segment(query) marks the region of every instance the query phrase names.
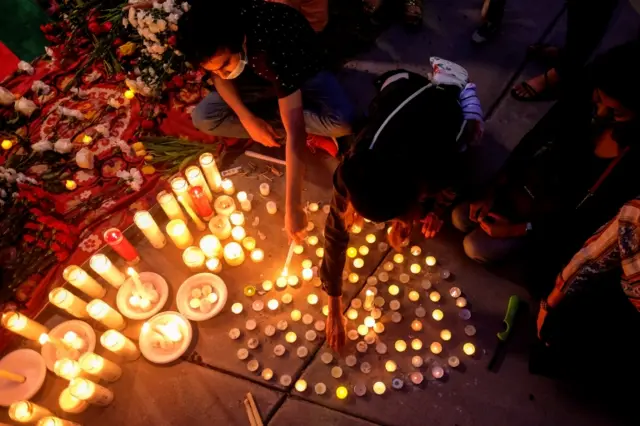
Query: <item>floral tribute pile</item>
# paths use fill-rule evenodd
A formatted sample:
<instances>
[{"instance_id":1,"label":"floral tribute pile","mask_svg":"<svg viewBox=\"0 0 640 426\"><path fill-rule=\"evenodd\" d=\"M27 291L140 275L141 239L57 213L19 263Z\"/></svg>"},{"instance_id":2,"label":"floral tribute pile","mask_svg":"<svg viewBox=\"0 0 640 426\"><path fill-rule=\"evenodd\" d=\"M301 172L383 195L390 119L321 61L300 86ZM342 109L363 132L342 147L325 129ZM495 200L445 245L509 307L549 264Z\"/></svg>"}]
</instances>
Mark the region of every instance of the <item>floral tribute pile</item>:
<instances>
[{"instance_id":1,"label":"floral tribute pile","mask_svg":"<svg viewBox=\"0 0 640 426\"><path fill-rule=\"evenodd\" d=\"M192 69L173 47L180 16L189 10L189 3L171 0L156 2L101 0L55 2L51 0L51 23L41 26L50 44L43 56L32 63L21 62L17 70L0 84L0 312L11 309L32 315L41 309L51 288L61 284L61 271L67 263L80 264L102 245L101 231L112 226L124 228L132 222L132 211L152 205L161 173L175 171L188 158L206 149L211 150L215 139L197 131L191 124L190 112L212 87L201 71ZM7 342L6 336L0 336L0 342Z\"/></svg>"}]
</instances>

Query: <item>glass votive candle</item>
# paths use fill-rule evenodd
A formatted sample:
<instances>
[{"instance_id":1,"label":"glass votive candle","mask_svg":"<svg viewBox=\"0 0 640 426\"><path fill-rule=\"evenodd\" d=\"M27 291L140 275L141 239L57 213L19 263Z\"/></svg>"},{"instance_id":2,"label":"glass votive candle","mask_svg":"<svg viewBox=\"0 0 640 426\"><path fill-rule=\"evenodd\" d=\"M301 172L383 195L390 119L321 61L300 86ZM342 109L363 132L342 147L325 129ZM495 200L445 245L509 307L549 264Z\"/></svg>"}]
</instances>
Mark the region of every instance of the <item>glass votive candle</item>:
<instances>
[{"instance_id":1,"label":"glass votive candle","mask_svg":"<svg viewBox=\"0 0 640 426\"><path fill-rule=\"evenodd\" d=\"M452 336L451 331L447 329L443 329L440 333L440 338L444 341L448 341L450 340Z\"/></svg>"},{"instance_id":2,"label":"glass votive candle","mask_svg":"<svg viewBox=\"0 0 640 426\"><path fill-rule=\"evenodd\" d=\"M474 355L476 350L475 345L474 345L471 343L465 343L463 346L463 351L466 355L471 356L473 356Z\"/></svg>"},{"instance_id":3,"label":"glass votive candle","mask_svg":"<svg viewBox=\"0 0 640 426\"><path fill-rule=\"evenodd\" d=\"M168 222L166 226L166 231L170 238L177 248L181 249L185 249L193 244L194 240L192 235L186 225L185 222L179 219L175 219Z\"/></svg>"},{"instance_id":4,"label":"glass votive candle","mask_svg":"<svg viewBox=\"0 0 640 426\"><path fill-rule=\"evenodd\" d=\"M436 258L433 256L428 256L425 258L425 262L427 266L431 267L436 265Z\"/></svg>"},{"instance_id":5,"label":"glass votive candle","mask_svg":"<svg viewBox=\"0 0 640 426\"><path fill-rule=\"evenodd\" d=\"M432 302L436 302L440 301L441 297L440 293L436 291L432 291L429 295L429 297Z\"/></svg>"},{"instance_id":6,"label":"glass votive candle","mask_svg":"<svg viewBox=\"0 0 640 426\"><path fill-rule=\"evenodd\" d=\"M372 244L376 242L376 238L375 234L367 234L365 238L366 242L370 244Z\"/></svg>"},{"instance_id":7,"label":"glass votive candle","mask_svg":"<svg viewBox=\"0 0 640 426\"><path fill-rule=\"evenodd\" d=\"M232 228L231 235L234 240L238 242L241 242L246 237L246 233L245 229L241 226L236 226Z\"/></svg>"},{"instance_id":8,"label":"glass votive candle","mask_svg":"<svg viewBox=\"0 0 640 426\"><path fill-rule=\"evenodd\" d=\"M418 274L420 273L422 268L421 267L419 264L415 263L410 265L410 271L414 274Z\"/></svg>"},{"instance_id":9,"label":"glass votive candle","mask_svg":"<svg viewBox=\"0 0 640 426\"><path fill-rule=\"evenodd\" d=\"M229 217L229 219L232 225L236 226L240 226L244 225L245 221L245 218L243 213L239 211L234 211Z\"/></svg>"},{"instance_id":10,"label":"glass votive candle","mask_svg":"<svg viewBox=\"0 0 640 426\"><path fill-rule=\"evenodd\" d=\"M90 267L106 281L114 287L118 288L125 282L126 278L125 274L113 265L109 258L103 254L96 254L91 257L90 263Z\"/></svg>"},{"instance_id":11,"label":"glass votive candle","mask_svg":"<svg viewBox=\"0 0 640 426\"><path fill-rule=\"evenodd\" d=\"M430 351L434 354L440 354L442 351L442 344L438 342L432 342L430 346Z\"/></svg>"},{"instance_id":12,"label":"glass votive candle","mask_svg":"<svg viewBox=\"0 0 640 426\"><path fill-rule=\"evenodd\" d=\"M186 266L195 271L202 269L206 260L204 252L199 248L194 246L190 246L185 249L182 255L182 259Z\"/></svg>"},{"instance_id":13,"label":"glass votive candle","mask_svg":"<svg viewBox=\"0 0 640 426\"><path fill-rule=\"evenodd\" d=\"M263 261L264 259L264 252L263 250L258 248L253 250L250 255L251 259L254 263L258 263Z\"/></svg>"},{"instance_id":14,"label":"glass votive candle","mask_svg":"<svg viewBox=\"0 0 640 426\"><path fill-rule=\"evenodd\" d=\"M442 310L438 309L435 309L432 313L432 318L436 321L441 321L444 315Z\"/></svg>"},{"instance_id":15,"label":"glass votive candle","mask_svg":"<svg viewBox=\"0 0 640 426\"><path fill-rule=\"evenodd\" d=\"M222 195L217 198L214 203L214 208L217 214L221 216L229 217L236 209L235 203L233 198L226 195Z\"/></svg>"},{"instance_id":16,"label":"glass votive candle","mask_svg":"<svg viewBox=\"0 0 640 426\"><path fill-rule=\"evenodd\" d=\"M110 228L105 231L103 235L104 241L119 255L128 262L132 263L136 263L140 260L138 252L135 248L118 228Z\"/></svg>"},{"instance_id":17,"label":"glass votive candle","mask_svg":"<svg viewBox=\"0 0 640 426\"><path fill-rule=\"evenodd\" d=\"M233 182L229 179L223 179L221 184L224 194L228 195L232 195L235 191L235 188Z\"/></svg>"},{"instance_id":18,"label":"glass votive candle","mask_svg":"<svg viewBox=\"0 0 640 426\"><path fill-rule=\"evenodd\" d=\"M199 245L200 248L206 257L210 258L217 257L221 256L222 252L222 246L219 239L213 235L206 235L201 238Z\"/></svg>"},{"instance_id":19,"label":"glass votive candle","mask_svg":"<svg viewBox=\"0 0 640 426\"><path fill-rule=\"evenodd\" d=\"M179 219L186 223L187 219L180 207L180 206L174 195L166 191L162 191L158 193L156 198L162 209L170 220Z\"/></svg>"},{"instance_id":20,"label":"glass votive candle","mask_svg":"<svg viewBox=\"0 0 640 426\"><path fill-rule=\"evenodd\" d=\"M226 263L230 266L239 266L244 262L245 258L244 252L240 244L236 242L232 242L225 245L223 252Z\"/></svg>"},{"instance_id":21,"label":"glass votive candle","mask_svg":"<svg viewBox=\"0 0 640 426\"><path fill-rule=\"evenodd\" d=\"M353 266L357 269L359 269L363 267L364 265L364 260L361 258L355 258L353 262Z\"/></svg>"},{"instance_id":22,"label":"glass votive candle","mask_svg":"<svg viewBox=\"0 0 640 426\"><path fill-rule=\"evenodd\" d=\"M394 345L395 349L399 352L403 352L406 350L407 346L406 342L403 340L397 340Z\"/></svg>"}]
</instances>

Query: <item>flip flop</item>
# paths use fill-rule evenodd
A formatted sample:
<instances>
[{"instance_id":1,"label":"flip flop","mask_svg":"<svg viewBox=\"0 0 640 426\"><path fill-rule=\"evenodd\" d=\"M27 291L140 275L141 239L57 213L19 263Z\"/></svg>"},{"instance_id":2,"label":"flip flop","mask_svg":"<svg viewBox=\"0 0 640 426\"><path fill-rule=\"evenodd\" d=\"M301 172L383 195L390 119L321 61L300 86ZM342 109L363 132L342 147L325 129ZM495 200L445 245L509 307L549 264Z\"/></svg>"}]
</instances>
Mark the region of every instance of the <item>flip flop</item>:
<instances>
[{"instance_id":1,"label":"flip flop","mask_svg":"<svg viewBox=\"0 0 640 426\"><path fill-rule=\"evenodd\" d=\"M544 75L545 81L544 89L539 92L535 89L526 81L521 82L519 86L524 89L526 95L522 95L517 92L515 87L511 89L511 96L518 101L529 102L548 101L557 99L557 92L556 88L550 87L548 76L548 71L545 71Z\"/></svg>"}]
</instances>

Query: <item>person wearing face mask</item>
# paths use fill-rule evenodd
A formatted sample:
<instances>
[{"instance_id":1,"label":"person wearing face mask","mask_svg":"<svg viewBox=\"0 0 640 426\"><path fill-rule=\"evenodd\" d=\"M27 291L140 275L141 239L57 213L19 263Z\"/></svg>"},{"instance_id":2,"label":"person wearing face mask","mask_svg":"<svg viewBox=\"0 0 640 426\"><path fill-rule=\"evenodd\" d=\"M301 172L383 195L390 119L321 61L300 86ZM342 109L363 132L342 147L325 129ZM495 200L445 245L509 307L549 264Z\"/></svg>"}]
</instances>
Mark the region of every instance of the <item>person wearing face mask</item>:
<instances>
[{"instance_id":1,"label":"person wearing face mask","mask_svg":"<svg viewBox=\"0 0 640 426\"><path fill-rule=\"evenodd\" d=\"M632 42L612 49L597 57L585 73L585 78L567 97L560 100L524 138L512 153L495 180L473 201L460 204L453 211L453 225L467 234L463 242L465 252L470 258L483 263L499 261L528 250L539 272L546 270L554 274L595 230L613 216L623 203L640 193L640 181L637 177L637 169L640 165L640 87L632 83L629 77L640 74L640 42Z\"/></svg>"},{"instance_id":2,"label":"person wearing face mask","mask_svg":"<svg viewBox=\"0 0 640 426\"><path fill-rule=\"evenodd\" d=\"M300 241L307 223L301 200L305 164L313 150L320 148L335 156L339 149L335 138L350 134L353 109L343 90L333 74L323 69L322 52L316 34L302 15L296 10L283 4L254 0L200 0L192 3L192 8L179 19L178 48L193 66L200 66L212 73L216 90L208 95L193 111L192 118L195 127L206 133L222 137L249 138L268 147L279 147L281 142L286 144L286 195L285 228L291 240Z\"/></svg>"}]
</instances>

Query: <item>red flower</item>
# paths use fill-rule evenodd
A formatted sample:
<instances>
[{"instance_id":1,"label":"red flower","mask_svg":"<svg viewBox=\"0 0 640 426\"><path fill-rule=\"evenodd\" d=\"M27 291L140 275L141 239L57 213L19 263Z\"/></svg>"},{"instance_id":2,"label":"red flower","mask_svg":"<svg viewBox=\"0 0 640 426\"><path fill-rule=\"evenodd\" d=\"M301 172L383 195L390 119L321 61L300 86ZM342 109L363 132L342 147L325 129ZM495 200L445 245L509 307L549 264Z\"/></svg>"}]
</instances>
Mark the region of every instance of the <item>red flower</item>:
<instances>
[{"instance_id":1,"label":"red flower","mask_svg":"<svg viewBox=\"0 0 640 426\"><path fill-rule=\"evenodd\" d=\"M102 24L102 30L106 32L110 31L111 30L113 25L112 24L111 22L106 22Z\"/></svg>"},{"instance_id":2,"label":"red flower","mask_svg":"<svg viewBox=\"0 0 640 426\"><path fill-rule=\"evenodd\" d=\"M88 27L89 31L93 33L94 34L98 34L100 33L102 29L100 25L97 22L93 21L89 23Z\"/></svg>"},{"instance_id":3,"label":"red flower","mask_svg":"<svg viewBox=\"0 0 640 426\"><path fill-rule=\"evenodd\" d=\"M43 33L46 33L47 32L46 28L48 27L44 24L42 24L41 23L40 28Z\"/></svg>"},{"instance_id":4,"label":"red flower","mask_svg":"<svg viewBox=\"0 0 640 426\"><path fill-rule=\"evenodd\" d=\"M32 208L28 210L30 211L29 212L37 217L45 216L44 215L44 213L40 210L36 208Z\"/></svg>"},{"instance_id":5,"label":"red flower","mask_svg":"<svg viewBox=\"0 0 640 426\"><path fill-rule=\"evenodd\" d=\"M25 228L27 229L36 230L40 230L42 229L42 225L33 222L29 222L25 224Z\"/></svg>"},{"instance_id":6,"label":"red flower","mask_svg":"<svg viewBox=\"0 0 640 426\"><path fill-rule=\"evenodd\" d=\"M116 48L117 47L123 44L123 43L122 39L118 38L116 38L115 40L114 38L113 44Z\"/></svg>"},{"instance_id":7,"label":"red flower","mask_svg":"<svg viewBox=\"0 0 640 426\"><path fill-rule=\"evenodd\" d=\"M43 240L38 240L36 243L36 247L43 249L46 249L47 247Z\"/></svg>"},{"instance_id":8,"label":"red flower","mask_svg":"<svg viewBox=\"0 0 640 426\"><path fill-rule=\"evenodd\" d=\"M141 127L146 130L154 129L155 123L153 120L146 119L144 120L142 120Z\"/></svg>"},{"instance_id":9,"label":"red flower","mask_svg":"<svg viewBox=\"0 0 640 426\"><path fill-rule=\"evenodd\" d=\"M69 252L65 250L64 251L56 252L55 255L58 261L61 262L62 262L69 258Z\"/></svg>"},{"instance_id":10,"label":"red flower","mask_svg":"<svg viewBox=\"0 0 640 426\"><path fill-rule=\"evenodd\" d=\"M45 37L46 40L51 42L54 43L58 43L58 37L48 34L46 34Z\"/></svg>"},{"instance_id":11,"label":"red flower","mask_svg":"<svg viewBox=\"0 0 640 426\"><path fill-rule=\"evenodd\" d=\"M126 79L126 74L124 72L120 72L120 73L115 74L115 77L116 81L122 81Z\"/></svg>"},{"instance_id":12,"label":"red flower","mask_svg":"<svg viewBox=\"0 0 640 426\"><path fill-rule=\"evenodd\" d=\"M51 244L51 248L54 252L58 252L63 251L63 249L58 243L54 242Z\"/></svg>"},{"instance_id":13,"label":"red flower","mask_svg":"<svg viewBox=\"0 0 640 426\"><path fill-rule=\"evenodd\" d=\"M37 240L36 239L35 237L29 234L25 234L23 237L23 240L27 243L32 243Z\"/></svg>"},{"instance_id":14,"label":"red flower","mask_svg":"<svg viewBox=\"0 0 640 426\"><path fill-rule=\"evenodd\" d=\"M171 80L171 81L177 88L181 88L184 87L184 80L182 76L176 75Z\"/></svg>"},{"instance_id":15,"label":"red flower","mask_svg":"<svg viewBox=\"0 0 640 426\"><path fill-rule=\"evenodd\" d=\"M175 46L177 42L176 36L174 34L167 39L167 43L171 46Z\"/></svg>"}]
</instances>

